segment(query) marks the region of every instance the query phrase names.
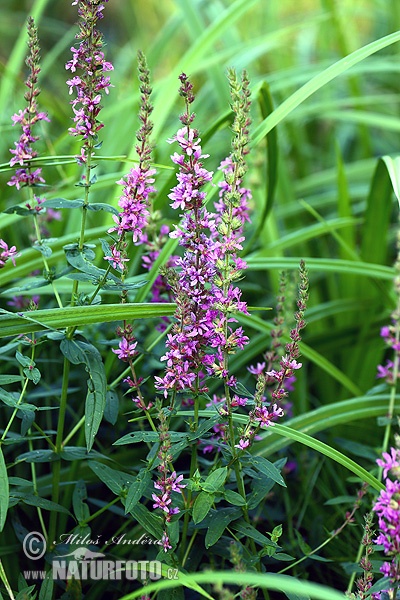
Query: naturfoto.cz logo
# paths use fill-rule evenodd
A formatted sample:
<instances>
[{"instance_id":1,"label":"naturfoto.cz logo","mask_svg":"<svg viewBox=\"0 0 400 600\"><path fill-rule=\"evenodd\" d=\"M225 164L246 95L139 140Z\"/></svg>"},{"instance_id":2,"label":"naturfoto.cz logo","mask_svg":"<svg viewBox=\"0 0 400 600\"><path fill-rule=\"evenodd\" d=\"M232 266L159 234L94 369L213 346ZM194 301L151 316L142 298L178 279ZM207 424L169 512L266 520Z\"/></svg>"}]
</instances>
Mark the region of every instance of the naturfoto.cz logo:
<instances>
[{"instance_id":1,"label":"naturfoto.cz logo","mask_svg":"<svg viewBox=\"0 0 400 600\"><path fill-rule=\"evenodd\" d=\"M28 571L24 573L25 579L43 579L50 576L55 580L69 580L73 578L81 580L142 580L149 579L153 581L159 580L163 575L161 562L156 560L120 560L107 558L103 552L95 552L84 546L80 546L67 554L55 556L51 560L51 571ZM26 556L34 561L43 557L46 551L46 545L44 537L38 532L32 532L24 538L23 547ZM164 569L164 576L169 579L178 579L178 570L173 568Z\"/></svg>"}]
</instances>

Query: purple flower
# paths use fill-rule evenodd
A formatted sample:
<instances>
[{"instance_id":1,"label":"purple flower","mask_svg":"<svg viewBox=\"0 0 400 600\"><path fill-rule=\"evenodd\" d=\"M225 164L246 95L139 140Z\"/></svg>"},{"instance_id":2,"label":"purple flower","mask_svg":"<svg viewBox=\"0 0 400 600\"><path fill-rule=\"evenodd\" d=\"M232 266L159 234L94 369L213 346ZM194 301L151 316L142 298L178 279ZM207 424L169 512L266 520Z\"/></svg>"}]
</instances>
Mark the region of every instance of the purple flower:
<instances>
[{"instance_id":1,"label":"purple flower","mask_svg":"<svg viewBox=\"0 0 400 600\"><path fill-rule=\"evenodd\" d=\"M117 269L122 272L126 269L125 268L124 262L128 262L130 260L129 259L123 256L121 252L117 249L116 245L112 244L110 248L111 250L111 255L109 256L104 256L104 260L105 260L109 261L112 265L114 269Z\"/></svg>"},{"instance_id":2,"label":"purple flower","mask_svg":"<svg viewBox=\"0 0 400 600\"><path fill-rule=\"evenodd\" d=\"M137 345L136 341L132 342L132 339L127 338L123 337L119 344L119 349L111 349L117 355L120 360L124 361L128 361L132 358L137 355L137 351L135 349Z\"/></svg>"},{"instance_id":3,"label":"purple flower","mask_svg":"<svg viewBox=\"0 0 400 600\"><path fill-rule=\"evenodd\" d=\"M257 363L256 367L252 366L251 366L247 368L249 372L255 375L259 375L260 374L264 371L266 364L267 363L263 362L261 363Z\"/></svg>"},{"instance_id":4,"label":"purple flower","mask_svg":"<svg viewBox=\"0 0 400 600\"><path fill-rule=\"evenodd\" d=\"M164 493L162 496L158 496L154 493L153 492L152 497L155 502L154 501L153 507L154 509L159 508L168 514L170 510L168 506L172 501L168 493Z\"/></svg>"},{"instance_id":5,"label":"purple flower","mask_svg":"<svg viewBox=\"0 0 400 600\"><path fill-rule=\"evenodd\" d=\"M166 552L171 549L172 549L172 546L170 544L170 542L168 534L165 531L162 536L162 543L164 551Z\"/></svg>"},{"instance_id":6,"label":"purple flower","mask_svg":"<svg viewBox=\"0 0 400 600\"><path fill-rule=\"evenodd\" d=\"M387 478L389 470L395 473L399 473L398 469L400 468L400 449L391 447L390 454L386 452L382 452L383 459L377 459L377 464L383 468L383 474L384 478Z\"/></svg>"},{"instance_id":7,"label":"purple flower","mask_svg":"<svg viewBox=\"0 0 400 600\"><path fill-rule=\"evenodd\" d=\"M241 450L245 450L250 444L250 440L248 439L240 439L238 444L235 444L235 447Z\"/></svg>"},{"instance_id":8,"label":"purple flower","mask_svg":"<svg viewBox=\"0 0 400 600\"><path fill-rule=\"evenodd\" d=\"M273 420L277 418L282 417L284 413L282 408L278 408L277 404L273 404L272 406L268 408L265 406L257 406L254 411L254 420L258 422L262 426L268 427L274 425Z\"/></svg>"}]
</instances>

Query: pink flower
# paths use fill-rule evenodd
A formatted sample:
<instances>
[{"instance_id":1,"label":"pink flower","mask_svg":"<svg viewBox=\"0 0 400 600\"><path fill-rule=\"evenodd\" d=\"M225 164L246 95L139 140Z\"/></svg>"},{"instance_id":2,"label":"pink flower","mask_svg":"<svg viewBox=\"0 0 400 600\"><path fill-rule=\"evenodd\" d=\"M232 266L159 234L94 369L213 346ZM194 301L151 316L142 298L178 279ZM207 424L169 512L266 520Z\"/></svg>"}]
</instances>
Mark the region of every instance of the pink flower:
<instances>
[{"instance_id":1,"label":"pink flower","mask_svg":"<svg viewBox=\"0 0 400 600\"><path fill-rule=\"evenodd\" d=\"M235 447L241 450L243 450L247 448L250 444L250 441L247 439L240 439L238 444L235 445Z\"/></svg>"},{"instance_id":2,"label":"pink flower","mask_svg":"<svg viewBox=\"0 0 400 600\"><path fill-rule=\"evenodd\" d=\"M7 261L7 260L11 259L12 262L14 266L16 266L15 259L16 256L18 256L16 246L11 246L13 247L9 248L6 242L2 239L0 239L0 268L4 267L4 266Z\"/></svg>"},{"instance_id":3,"label":"pink flower","mask_svg":"<svg viewBox=\"0 0 400 600\"><path fill-rule=\"evenodd\" d=\"M135 356L137 353L135 350L137 344L136 340L135 342L128 341L124 336L119 343L119 348L111 350L117 355L120 360L126 361Z\"/></svg>"}]
</instances>

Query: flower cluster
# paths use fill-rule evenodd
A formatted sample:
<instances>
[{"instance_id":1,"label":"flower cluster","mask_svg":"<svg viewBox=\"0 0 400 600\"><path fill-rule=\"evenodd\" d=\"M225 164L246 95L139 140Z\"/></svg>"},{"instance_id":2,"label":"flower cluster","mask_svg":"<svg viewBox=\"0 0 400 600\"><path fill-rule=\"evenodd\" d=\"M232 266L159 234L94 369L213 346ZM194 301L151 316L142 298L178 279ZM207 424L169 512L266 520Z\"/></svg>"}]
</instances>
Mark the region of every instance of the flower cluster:
<instances>
[{"instance_id":1,"label":"flower cluster","mask_svg":"<svg viewBox=\"0 0 400 600\"><path fill-rule=\"evenodd\" d=\"M33 134L33 128L35 124L41 121L49 121L47 114L38 110L37 97L40 93L40 89L37 84L40 67L39 63L40 59L40 51L37 30L33 18L29 16L27 24L29 54L26 60L26 64L29 69L29 74L25 84L28 89L24 96L27 106L22 110L12 116L13 125L19 124L22 128L22 132L19 140L15 144L15 149L10 149L10 153L14 155L10 161L10 167L19 164L21 168L18 168L7 184L11 186L15 185L18 190L24 186L33 186L46 182L42 176L42 169L38 168L33 170L31 166L31 160L38 156L37 151L33 149L33 144L40 138Z\"/></svg>"},{"instance_id":2,"label":"flower cluster","mask_svg":"<svg viewBox=\"0 0 400 600\"><path fill-rule=\"evenodd\" d=\"M113 65L105 60L104 52L102 51L103 43L103 37L96 27L98 21L103 18L104 5L102 0L76 0L71 4L78 5L79 25L79 31L75 37L81 41L78 48L71 47L72 59L67 63L65 68L73 74L72 78L67 81L70 96L75 91L77 96L70 102L74 113L74 126L69 129L71 136L82 136L84 143L80 156L76 157L80 164L86 163L89 156L93 155L93 142L97 142L97 133L103 126L98 117L102 107L100 103L103 92L108 94L111 85L109 76L103 74L114 69Z\"/></svg>"},{"instance_id":3,"label":"flower cluster","mask_svg":"<svg viewBox=\"0 0 400 600\"><path fill-rule=\"evenodd\" d=\"M373 511L378 515L379 535L373 542L382 545L385 555L391 559L390 562L384 562L380 570L385 576L389 578L393 587L397 588L400 584L400 480L398 479L400 472L400 448L391 448L390 453L383 453L383 458L377 460L378 465L383 468L385 480L385 489L381 491L379 496L373 507ZM397 478L394 481L387 476L389 472Z\"/></svg>"},{"instance_id":4,"label":"flower cluster","mask_svg":"<svg viewBox=\"0 0 400 600\"><path fill-rule=\"evenodd\" d=\"M266 361L258 363L256 367L252 366L247 369L252 373L257 376L256 391L254 399L255 407L249 414L249 421L242 430L240 439L236 447L241 450L250 447L260 427L274 426L274 421L284 415L284 411L281 405L291 389L295 371L302 367L302 363L296 361L300 354L299 345L301 338L300 332L305 326L304 314L308 297L308 277L304 262L300 262L300 278L297 308L295 315L295 325L290 332L290 340L285 347L286 353L279 359L279 369L272 369L272 363L277 360L277 353L280 343L278 336L282 334L282 319L281 314L283 306L283 296L278 297L278 314L275 322L277 326L272 337L272 350L265 355ZM271 402L267 399L270 394ZM285 410L289 406L285 404Z\"/></svg>"},{"instance_id":5,"label":"flower cluster","mask_svg":"<svg viewBox=\"0 0 400 600\"><path fill-rule=\"evenodd\" d=\"M205 363L208 373L221 378L230 385L235 385L235 380L230 377L228 366L228 356L245 346L249 340L240 326L233 330L232 324L238 321L233 315L237 313L248 314L246 303L241 300L241 290L233 283L239 279L247 265L237 254L242 248L244 223L249 220L248 202L251 198L251 192L242 186L242 179L246 171L246 164L244 158L247 153L250 104L249 82L244 71L241 82L237 80L235 72L231 69L228 73L231 91L232 106L235 116L232 128L234 135L232 143L232 153L219 167L224 175L224 180L220 186L219 200L215 205L217 213L213 236L215 240L216 268L212 289L214 301L213 309L217 312L213 317L213 333L210 338L210 345L212 352L205 357Z\"/></svg>"},{"instance_id":6,"label":"flower cluster","mask_svg":"<svg viewBox=\"0 0 400 600\"><path fill-rule=\"evenodd\" d=\"M146 226L149 215L148 206L148 196L156 190L153 186L154 180L155 169L149 169L145 170L140 166L137 167L132 168L126 176L116 183L124 186L123 192L118 203L122 211L118 215L112 215L116 225L109 229L109 232L117 231L119 237L123 236L127 232L132 232L133 243L140 241L141 233Z\"/></svg>"},{"instance_id":7,"label":"flower cluster","mask_svg":"<svg viewBox=\"0 0 400 600\"><path fill-rule=\"evenodd\" d=\"M153 108L149 98L152 92L148 67L143 53L138 52L138 64L141 98L139 116L141 125L136 135L137 141L136 149L139 159L139 165L131 169L126 176L116 183L124 186L123 191L118 203L121 210L118 216L112 215L116 225L109 229L109 233L116 231L119 237L118 242L111 247L112 255L105 260L111 260L114 267L124 272L124 263L127 259L121 251L125 249L124 242L126 233L130 232L134 243L142 242L143 234L149 219L149 195L157 190L153 187L155 170L150 168L150 160L152 147L149 140L153 127L150 117Z\"/></svg>"},{"instance_id":8,"label":"flower cluster","mask_svg":"<svg viewBox=\"0 0 400 600\"><path fill-rule=\"evenodd\" d=\"M163 546L165 553L172 548L167 529L173 515L180 513L179 508L172 506L172 492L181 493L186 486L182 483L183 475L177 475L176 471L171 471L169 466L173 458L170 453L171 447L171 443L166 415L159 405L158 415L159 423L158 429L159 431L159 440L160 446L157 456L160 462L157 468L159 474L154 486L158 493L153 493L152 498L154 502L153 507L162 511L165 526L162 541Z\"/></svg>"},{"instance_id":9,"label":"flower cluster","mask_svg":"<svg viewBox=\"0 0 400 600\"><path fill-rule=\"evenodd\" d=\"M369 512L365 517L365 521L364 534L361 543L364 548L364 555L360 560L360 566L362 570L362 576L357 579L356 582L358 592L357 596L358 600L365 600L368 596L368 590L371 588L374 576L373 575L373 566L371 562L370 557L373 552L373 542L374 532L372 529L373 513Z\"/></svg>"},{"instance_id":10,"label":"flower cluster","mask_svg":"<svg viewBox=\"0 0 400 600\"><path fill-rule=\"evenodd\" d=\"M137 342L134 337L132 331L132 327L129 325L125 325L124 329L118 328L117 333L121 338L118 349L112 349L112 352L116 354L121 361L129 362L138 354L136 350Z\"/></svg>"},{"instance_id":11,"label":"flower cluster","mask_svg":"<svg viewBox=\"0 0 400 600\"><path fill-rule=\"evenodd\" d=\"M141 98L139 117L142 125L136 135L138 142L136 149L139 159L138 167L131 169L124 180L117 182L125 186L118 205L123 209L118 216L113 216L117 226L109 228L109 232L118 231L118 240L110 246L110 253L104 256L111 266L125 275L126 269L125 265L129 260L126 254L126 245L125 237L127 232L132 233L133 243L140 241L143 229L146 227L149 214L148 208L149 196L156 189L151 185L154 181L153 176L155 170L150 168L151 145L149 139L153 127L150 117L152 106L150 102L151 89L147 64L143 53L138 52L138 64ZM140 409L148 409L150 405L146 406L139 390L139 382L135 374L132 364L132 359L136 354L136 342L132 332L132 327L125 325L121 341L118 350L113 350L121 360L129 362L131 368L133 380L129 379L128 383L137 389L139 395L133 399ZM127 299L123 294L122 301Z\"/></svg>"}]
</instances>

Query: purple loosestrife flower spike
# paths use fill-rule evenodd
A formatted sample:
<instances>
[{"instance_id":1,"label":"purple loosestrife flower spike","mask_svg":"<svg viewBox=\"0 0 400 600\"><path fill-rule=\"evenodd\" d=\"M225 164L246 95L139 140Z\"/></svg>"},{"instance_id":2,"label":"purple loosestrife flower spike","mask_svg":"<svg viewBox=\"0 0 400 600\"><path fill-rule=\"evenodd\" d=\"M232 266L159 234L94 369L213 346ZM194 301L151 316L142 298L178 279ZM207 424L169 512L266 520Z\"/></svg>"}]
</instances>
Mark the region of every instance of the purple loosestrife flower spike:
<instances>
[{"instance_id":1,"label":"purple loosestrife flower spike","mask_svg":"<svg viewBox=\"0 0 400 600\"><path fill-rule=\"evenodd\" d=\"M168 524L170 523L172 516L180 512L178 508L172 506L172 492L181 493L186 486L182 483L183 475L177 475L176 471L171 472L170 466L172 459L171 452L171 442L166 415L163 411L160 403L158 401L158 417L159 423L158 427L160 447L157 455L160 462L158 466L158 480L153 484L158 493L152 493L153 505L153 509L161 509L164 522L164 531L162 539L164 551L166 552L172 548L169 540L168 529Z\"/></svg>"},{"instance_id":2,"label":"purple loosestrife flower spike","mask_svg":"<svg viewBox=\"0 0 400 600\"><path fill-rule=\"evenodd\" d=\"M113 70L113 65L105 60L105 56L102 50L104 44L102 35L96 27L99 20L103 18L104 3L109 0L75 0L72 4L78 6L79 24L79 31L74 38L81 40L78 48L70 47L73 57L66 65L66 69L71 72L72 78L67 81L70 95L75 91L76 97L70 102L73 108L75 125L68 130L72 136L82 136L84 141L80 156L76 157L78 163L83 164L87 162L89 156L93 156L93 147L98 141L98 133L104 124L98 119L102 107L100 103L103 93L108 94L111 85L109 76L105 75L106 72Z\"/></svg>"},{"instance_id":3,"label":"purple loosestrife flower spike","mask_svg":"<svg viewBox=\"0 0 400 600\"><path fill-rule=\"evenodd\" d=\"M248 214L248 201L251 197L250 191L242 187L242 179L246 171L245 155L247 152L250 102L249 97L249 82L245 73L243 73L242 80L238 81L234 70L229 70L228 75L231 90L232 106L235 116L232 128L234 134L232 144L232 154L219 166L224 174L224 181L221 185L220 198L215 206L217 211L216 228L213 237L215 241L216 269L212 287L213 307L215 312L212 316L213 329L209 342L212 352L205 357L204 362L209 374L223 379L225 383L235 384L235 379L231 379L228 370L228 356L243 348L250 341L240 326L233 330L230 324L238 321L232 316L236 313L248 314L246 303L241 300L241 290L233 283L241 277L246 264L238 255L242 248L244 223L250 220Z\"/></svg>"},{"instance_id":4,"label":"purple loosestrife flower spike","mask_svg":"<svg viewBox=\"0 0 400 600\"><path fill-rule=\"evenodd\" d=\"M181 84L180 95L185 98L186 111L180 118L183 126L169 142L178 142L182 154L174 153L171 158L173 162L179 166L177 177L178 183L168 196L172 201L171 206L185 212L180 227L176 226L170 237L178 238L180 246L184 248L184 256L175 260L178 271L166 269L168 283L173 293L177 307L175 315L176 321L171 332L167 337L167 353L160 359L166 362L166 370L165 377L155 377L155 387L167 396L169 391L174 393L180 391L199 392L202 388L198 384L206 348L212 331L212 319L214 314L211 310L213 299L210 293L210 284L215 274L216 245L209 233L215 230L214 220L204 206L205 194L203 187L212 180L212 173L203 167L202 159L207 158L202 152L198 131L192 127L194 116L189 109L194 99L192 85L184 73L180 77Z\"/></svg>"},{"instance_id":5,"label":"purple loosestrife flower spike","mask_svg":"<svg viewBox=\"0 0 400 600\"><path fill-rule=\"evenodd\" d=\"M40 68L40 50L36 26L33 18L29 17L27 23L28 41L29 53L26 60L26 64L29 69L29 74L25 84L28 89L24 96L27 106L12 117L13 125L19 124L22 128L22 132L18 142L15 142L15 149L10 149L10 153L14 155L10 161L10 166L20 165L8 183L9 186L15 185L18 190L24 186L33 186L46 182L42 176L42 168L37 168L32 171L31 160L38 156L37 151L33 149L33 144L40 138L33 134L33 128L35 124L41 121L50 121L46 113L38 111L37 97L40 93L40 89L37 85Z\"/></svg>"},{"instance_id":6,"label":"purple loosestrife flower spike","mask_svg":"<svg viewBox=\"0 0 400 600\"><path fill-rule=\"evenodd\" d=\"M139 159L139 165L131 169L126 176L116 183L123 185L123 191L118 204L122 210L118 216L113 216L116 225L109 229L109 232L117 231L120 240L117 244L122 245L126 233L131 233L133 242L140 243L146 239L144 231L148 224L149 212L149 196L157 190L153 187L155 170L150 168L150 162L152 146L149 140L153 127L150 117L153 109L150 99L152 89L150 85L150 76L144 53L138 52L138 65L141 97L139 117L141 126L136 135L137 141L136 149Z\"/></svg>"}]
</instances>

